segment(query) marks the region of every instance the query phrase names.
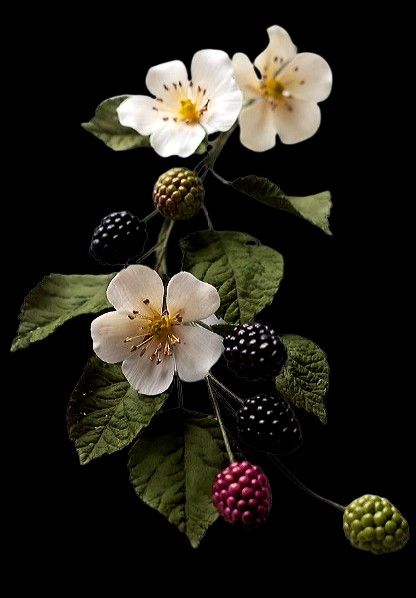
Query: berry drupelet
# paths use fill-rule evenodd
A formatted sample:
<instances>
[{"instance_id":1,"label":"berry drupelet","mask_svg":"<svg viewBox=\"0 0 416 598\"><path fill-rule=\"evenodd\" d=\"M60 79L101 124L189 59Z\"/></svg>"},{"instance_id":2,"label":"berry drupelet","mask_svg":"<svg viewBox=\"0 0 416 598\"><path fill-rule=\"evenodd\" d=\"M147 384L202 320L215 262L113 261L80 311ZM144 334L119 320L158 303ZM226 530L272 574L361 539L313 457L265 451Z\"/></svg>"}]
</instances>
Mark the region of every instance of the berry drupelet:
<instances>
[{"instance_id":1,"label":"berry drupelet","mask_svg":"<svg viewBox=\"0 0 416 598\"><path fill-rule=\"evenodd\" d=\"M202 181L194 171L181 167L175 167L162 174L157 181L154 187L153 196L154 205L164 217L174 220L182 220L191 218L199 211L202 206L205 192Z\"/></svg>"}]
</instances>

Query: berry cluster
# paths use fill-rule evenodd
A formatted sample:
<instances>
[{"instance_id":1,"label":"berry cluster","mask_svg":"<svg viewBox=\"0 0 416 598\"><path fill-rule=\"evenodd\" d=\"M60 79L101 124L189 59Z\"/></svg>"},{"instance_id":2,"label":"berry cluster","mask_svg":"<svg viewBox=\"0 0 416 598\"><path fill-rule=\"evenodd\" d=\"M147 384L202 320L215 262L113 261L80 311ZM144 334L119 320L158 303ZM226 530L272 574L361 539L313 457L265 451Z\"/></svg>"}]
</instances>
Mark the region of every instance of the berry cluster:
<instances>
[{"instance_id":1,"label":"berry cluster","mask_svg":"<svg viewBox=\"0 0 416 598\"><path fill-rule=\"evenodd\" d=\"M249 528L261 525L268 519L272 501L270 484L266 476L259 466L251 464L247 461L232 463L217 475L214 481L212 498L215 506L220 514L227 522Z\"/></svg>"},{"instance_id":2,"label":"berry cluster","mask_svg":"<svg viewBox=\"0 0 416 598\"><path fill-rule=\"evenodd\" d=\"M138 217L126 211L112 213L104 217L94 231L90 246L90 253L99 263L113 265L124 264L135 257L141 254L143 248L145 237L143 224Z\"/></svg>"},{"instance_id":3,"label":"berry cluster","mask_svg":"<svg viewBox=\"0 0 416 598\"><path fill-rule=\"evenodd\" d=\"M167 218L174 220L182 220L191 218L199 211L202 205L204 197L204 188L201 180L196 173L186 168L180 167L176 167L171 169L160 176L154 187L153 194L153 198L154 204L161 214Z\"/></svg>"},{"instance_id":4,"label":"berry cluster","mask_svg":"<svg viewBox=\"0 0 416 598\"><path fill-rule=\"evenodd\" d=\"M263 380L279 374L287 359L287 351L282 341L278 335L274 330L263 324L257 323L247 323L235 327L232 333L225 337L224 342L224 355L229 367L237 376L254 380Z\"/></svg>"},{"instance_id":5,"label":"berry cluster","mask_svg":"<svg viewBox=\"0 0 416 598\"><path fill-rule=\"evenodd\" d=\"M299 448L302 442L302 435L300 427L295 415L289 404L281 396L270 394L262 394L245 400L243 406L237 411L237 423L238 433L241 440L257 449L277 454L288 454Z\"/></svg>"},{"instance_id":6,"label":"berry cluster","mask_svg":"<svg viewBox=\"0 0 416 598\"><path fill-rule=\"evenodd\" d=\"M392 552L400 549L406 544L409 538L408 523L397 509L387 499L373 495L364 495L348 505L344 512L344 531L351 544L357 548L379 554Z\"/></svg>"}]
</instances>

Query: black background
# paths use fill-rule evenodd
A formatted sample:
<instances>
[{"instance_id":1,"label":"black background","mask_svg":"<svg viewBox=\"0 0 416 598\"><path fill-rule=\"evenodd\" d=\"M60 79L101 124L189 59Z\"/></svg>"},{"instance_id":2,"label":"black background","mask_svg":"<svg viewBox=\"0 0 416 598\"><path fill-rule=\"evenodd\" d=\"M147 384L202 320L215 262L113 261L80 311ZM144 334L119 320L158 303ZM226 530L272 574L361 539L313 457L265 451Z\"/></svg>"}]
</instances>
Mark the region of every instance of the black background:
<instances>
[{"instance_id":1,"label":"black background","mask_svg":"<svg viewBox=\"0 0 416 598\"><path fill-rule=\"evenodd\" d=\"M3 321L3 336L8 343L15 332L17 311L25 293L49 272L96 273L104 271L87 256L90 235L97 222L111 210L130 209L142 217L152 210L151 191L155 178L167 168L186 162L175 157L163 160L149 150L115 153L81 129L80 122L90 119L99 101L123 93L146 93L144 79L148 67L177 57L188 64L195 50L210 47L246 52L253 59L267 45L266 26L277 23L287 28L299 49L324 55L334 71L334 89L329 99L322 104L322 126L312 139L294 146L280 145L263 155L247 151L233 136L216 167L227 178L252 173L270 177L291 195L304 195L329 189L333 192L332 239L303 222L259 205L209 179L206 200L215 228L247 231L285 255L285 277L273 307L265 312L264 320L283 332L299 333L318 342L328 354L332 371L328 426L303 413L304 448L284 462L315 490L344 504L367 492L389 497L415 525L414 501L410 489L411 418L407 414L414 397L411 373L414 358L407 350L412 298L409 282L412 222L407 217L409 174L403 143L407 135L400 95L393 97L395 87L392 27L362 20L347 10L277 10L237 11L234 17L224 18L219 7L207 4L187 6L182 3L176 9L150 8L140 16L129 5L98 14L56 15L56 25L35 30L25 52L23 77L17 81L20 92L14 117L19 133L10 209L20 253L11 251L9 240L4 251L13 283L6 296L12 305ZM6 449L15 459L13 472L19 509L14 536L16 561L38 566L34 579L47 584L49 569L63 572L65 583L84 588L86 583L133 582L137 593L145 579L157 590L162 582L197 593L201 587L218 591L221 574L237 592L242 580L259 584L300 583L304 571L313 570L310 587L328 587L331 574L338 571L344 582L364 577L391 580L407 571L414 543L399 553L377 558L353 549L344 537L340 513L308 497L275 472L269 470L274 486L274 506L269 526L248 534L216 522L196 552L161 516L138 501L129 483L125 452L81 468L65 427L66 401L91 351L88 317L69 323L45 341L9 358L7 373L16 382L2 417L13 438ZM178 233L206 227L202 216L178 229ZM186 401L191 408L195 393L200 401L203 386L187 387ZM160 222L156 217L149 228L151 234Z\"/></svg>"}]
</instances>

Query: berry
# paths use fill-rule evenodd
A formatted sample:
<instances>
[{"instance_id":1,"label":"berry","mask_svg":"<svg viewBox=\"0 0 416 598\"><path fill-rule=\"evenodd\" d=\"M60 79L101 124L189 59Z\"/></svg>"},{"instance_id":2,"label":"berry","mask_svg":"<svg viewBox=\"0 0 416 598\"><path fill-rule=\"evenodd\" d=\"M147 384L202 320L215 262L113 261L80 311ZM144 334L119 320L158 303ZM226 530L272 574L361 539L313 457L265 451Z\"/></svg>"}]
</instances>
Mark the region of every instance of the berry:
<instances>
[{"instance_id":1,"label":"berry","mask_svg":"<svg viewBox=\"0 0 416 598\"><path fill-rule=\"evenodd\" d=\"M160 176L154 187L153 196L154 205L164 217L174 220L182 220L191 218L199 211L202 205L205 193L202 181L195 172L183 167L177 167L169 170Z\"/></svg>"},{"instance_id":2,"label":"berry","mask_svg":"<svg viewBox=\"0 0 416 598\"><path fill-rule=\"evenodd\" d=\"M246 461L232 463L217 475L213 484L212 500L220 515L229 523L248 528L256 527L266 522L271 508L272 499L269 481L259 466L253 465Z\"/></svg>"},{"instance_id":3,"label":"berry","mask_svg":"<svg viewBox=\"0 0 416 598\"><path fill-rule=\"evenodd\" d=\"M300 427L295 415L289 404L282 397L269 394L261 394L254 397L246 399L243 405L237 412L237 426L240 439L254 448L277 454L288 454L299 448L302 442L302 435Z\"/></svg>"},{"instance_id":4,"label":"berry","mask_svg":"<svg viewBox=\"0 0 416 598\"><path fill-rule=\"evenodd\" d=\"M259 323L247 323L235 327L232 333L225 337L224 342L225 351L224 355L230 369L238 376L255 380L265 379L279 374L287 359L287 351L282 341L275 331L267 326Z\"/></svg>"},{"instance_id":5,"label":"berry","mask_svg":"<svg viewBox=\"0 0 416 598\"><path fill-rule=\"evenodd\" d=\"M103 218L94 231L90 246L90 253L99 263L113 265L120 264L124 264L129 260L141 254L145 239L144 230L144 226L138 217L126 211L112 213Z\"/></svg>"},{"instance_id":6,"label":"berry","mask_svg":"<svg viewBox=\"0 0 416 598\"><path fill-rule=\"evenodd\" d=\"M409 538L409 532L408 523L397 509L387 499L373 495L365 495L351 502L344 511L343 524L345 534L353 546L357 548L379 554L392 552L401 549L407 542Z\"/></svg>"}]
</instances>

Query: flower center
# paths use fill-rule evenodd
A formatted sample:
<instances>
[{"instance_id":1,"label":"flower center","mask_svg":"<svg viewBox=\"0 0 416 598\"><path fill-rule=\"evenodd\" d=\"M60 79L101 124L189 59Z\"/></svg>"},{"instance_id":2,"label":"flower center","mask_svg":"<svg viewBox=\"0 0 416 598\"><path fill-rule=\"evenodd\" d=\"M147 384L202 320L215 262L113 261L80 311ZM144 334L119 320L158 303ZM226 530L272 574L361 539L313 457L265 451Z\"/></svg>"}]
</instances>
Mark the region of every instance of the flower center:
<instances>
[{"instance_id":1,"label":"flower center","mask_svg":"<svg viewBox=\"0 0 416 598\"><path fill-rule=\"evenodd\" d=\"M172 330L172 327L176 322L175 318L171 317L167 312L163 313L164 314L154 316L149 325L149 334L150 334L157 338L157 340L165 340Z\"/></svg>"},{"instance_id":2,"label":"flower center","mask_svg":"<svg viewBox=\"0 0 416 598\"><path fill-rule=\"evenodd\" d=\"M181 100L180 103L179 116L181 120L186 122L189 124L194 124L199 123L200 119L201 113L198 109L196 103L189 99Z\"/></svg>"},{"instance_id":3,"label":"flower center","mask_svg":"<svg viewBox=\"0 0 416 598\"><path fill-rule=\"evenodd\" d=\"M262 85L263 94L274 99L275 101L279 101L283 98L285 89L281 82L275 79L271 79L269 78L264 81Z\"/></svg>"},{"instance_id":4,"label":"flower center","mask_svg":"<svg viewBox=\"0 0 416 598\"><path fill-rule=\"evenodd\" d=\"M157 364L161 363L163 356L173 356L173 348L176 344L180 343L180 339L173 333L173 327L182 324L182 317L179 312L172 317L167 310L160 314L156 310L152 309L154 315L150 316L143 315L136 311L128 315L130 320L134 320L139 317L142 321L137 335L125 338L124 343L131 343L130 352L134 352L140 349L140 358L145 354L152 341L157 344L154 349L149 359ZM146 299L142 302L148 306L150 301Z\"/></svg>"}]
</instances>

